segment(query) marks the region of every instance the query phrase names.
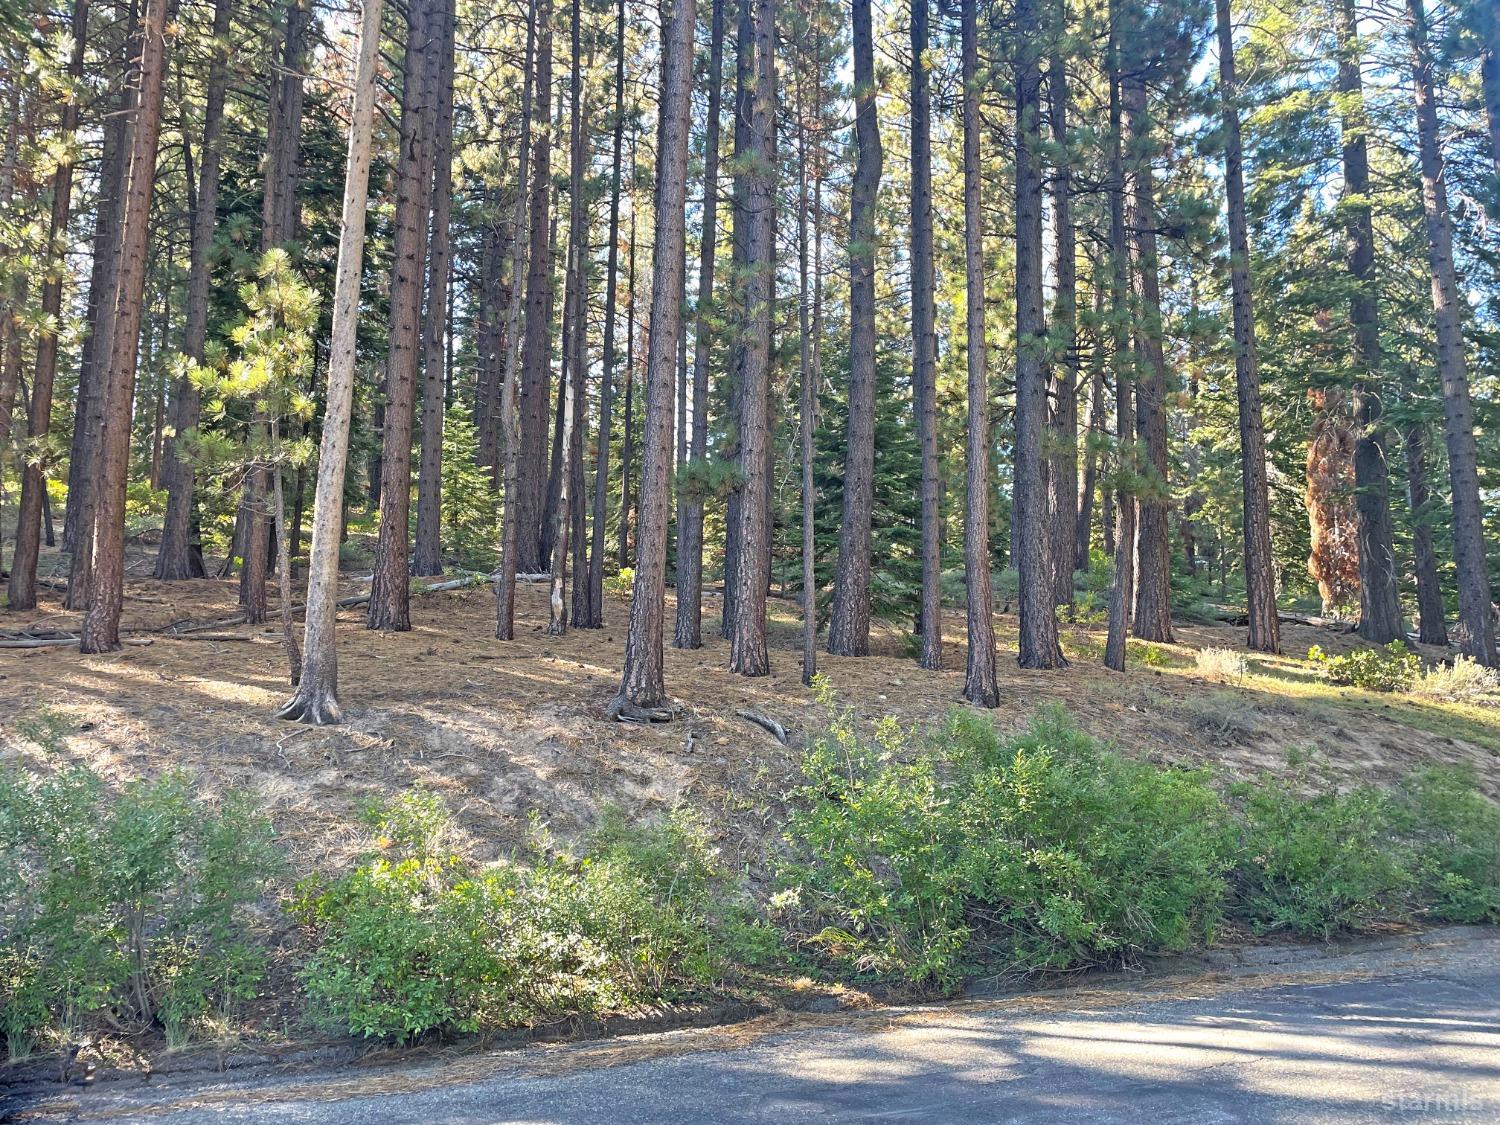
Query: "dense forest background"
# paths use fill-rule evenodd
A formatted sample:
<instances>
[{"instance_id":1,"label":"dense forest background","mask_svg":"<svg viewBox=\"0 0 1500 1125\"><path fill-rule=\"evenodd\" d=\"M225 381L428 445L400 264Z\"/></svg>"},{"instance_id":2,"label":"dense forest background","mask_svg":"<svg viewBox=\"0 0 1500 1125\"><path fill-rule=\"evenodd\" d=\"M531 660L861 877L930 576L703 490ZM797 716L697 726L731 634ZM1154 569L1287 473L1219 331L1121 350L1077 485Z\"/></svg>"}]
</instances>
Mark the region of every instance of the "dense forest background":
<instances>
[{"instance_id":1,"label":"dense forest background","mask_svg":"<svg viewBox=\"0 0 1500 1125\"><path fill-rule=\"evenodd\" d=\"M410 577L459 570L495 576L498 635L510 635L516 574L550 576L553 630L603 625L606 582L634 591L618 715L662 717L661 646L723 628L735 672L767 672L766 593L802 599L807 677L821 645L842 656L868 651L871 617L911 623L914 659L942 666L941 606L968 606L967 698L996 704L992 608L1018 608L1022 666L1060 666L1057 615L1109 617L1107 664L1121 666L1125 634L1170 641L1173 615L1244 615L1252 648L1277 650L1279 612L1344 617L1379 644L1415 634L1494 665L1495 398L1500 332L1500 20L1492 3L1038 0L828 4L817 0L521 3L190 0L4 0L0 64L0 525L11 609L64 582L88 652L115 648L129 548L148 547L157 579L236 573L250 622L282 612L298 695L288 717L335 718L331 615L339 567L371 575L369 625L407 630Z\"/></svg>"}]
</instances>

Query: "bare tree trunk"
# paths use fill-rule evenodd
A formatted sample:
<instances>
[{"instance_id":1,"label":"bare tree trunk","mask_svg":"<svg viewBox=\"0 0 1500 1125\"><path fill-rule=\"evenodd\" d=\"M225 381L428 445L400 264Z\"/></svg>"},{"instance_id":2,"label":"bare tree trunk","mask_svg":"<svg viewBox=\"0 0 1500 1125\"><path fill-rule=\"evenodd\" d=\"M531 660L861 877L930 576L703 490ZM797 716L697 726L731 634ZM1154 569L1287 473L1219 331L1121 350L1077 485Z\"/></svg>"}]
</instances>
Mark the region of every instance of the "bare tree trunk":
<instances>
[{"instance_id":1,"label":"bare tree trunk","mask_svg":"<svg viewBox=\"0 0 1500 1125\"><path fill-rule=\"evenodd\" d=\"M1371 207L1366 132L1369 127L1364 103L1357 21L1353 0L1340 0L1337 9L1338 87L1344 187L1341 208L1346 218L1346 260L1354 285L1350 300L1354 378L1352 388L1356 442L1353 454L1360 586L1360 636L1382 645L1405 636L1396 578L1385 431L1378 386L1381 361L1375 271L1375 246Z\"/></svg>"},{"instance_id":2,"label":"bare tree trunk","mask_svg":"<svg viewBox=\"0 0 1500 1125\"><path fill-rule=\"evenodd\" d=\"M1164 354L1156 230L1157 226L1145 79L1138 73L1127 73L1122 80L1122 96L1128 134L1127 147L1131 153L1128 225L1132 236L1133 275L1137 291L1136 333L1145 361L1137 386L1137 425L1145 447L1146 464L1142 467L1151 481L1140 501L1135 618L1132 629L1139 638L1160 642L1171 642L1171 574L1166 397L1168 374Z\"/></svg>"},{"instance_id":3,"label":"bare tree trunk","mask_svg":"<svg viewBox=\"0 0 1500 1125\"><path fill-rule=\"evenodd\" d=\"M1418 602L1419 624L1419 642L1447 647L1449 640L1446 625L1446 614L1431 526L1433 504L1429 490L1425 426L1414 419L1405 426L1403 434ZM1408 393L1414 398L1416 389L1408 368Z\"/></svg>"},{"instance_id":4,"label":"bare tree trunk","mask_svg":"<svg viewBox=\"0 0 1500 1125\"><path fill-rule=\"evenodd\" d=\"M1017 235L1016 240L1016 334L1015 561L1019 577L1020 626L1018 662L1022 668L1047 669L1066 666L1059 642L1054 601L1054 576L1051 561L1051 529L1048 517L1043 443L1047 422L1047 392L1044 368L1046 330L1043 318L1043 250L1040 103L1040 77L1037 53L1041 34L1034 0L1018 0L1016 10L1017 33L1015 67L1017 122L1015 151Z\"/></svg>"},{"instance_id":5,"label":"bare tree trunk","mask_svg":"<svg viewBox=\"0 0 1500 1125\"><path fill-rule=\"evenodd\" d=\"M1474 422L1463 339L1462 310L1452 250L1452 233L1435 96L1433 67L1424 0L1408 0L1413 52L1413 75L1423 199L1427 230L1437 344L1437 363L1442 383L1445 442L1448 448L1454 549L1463 651L1481 664L1494 667L1500 660L1497 656L1490 587L1484 543L1483 507L1479 490Z\"/></svg>"},{"instance_id":6,"label":"bare tree trunk","mask_svg":"<svg viewBox=\"0 0 1500 1125\"><path fill-rule=\"evenodd\" d=\"M393 263L390 290L390 346L387 367L386 413L382 447L380 517L367 622L371 629L406 631L411 629L409 597L409 517L411 497L411 429L420 356L422 299L426 274L428 231L434 163L434 103L440 16L436 6L409 5L400 130L401 158L397 167L397 197L394 220Z\"/></svg>"},{"instance_id":7,"label":"bare tree trunk","mask_svg":"<svg viewBox=\"0 0 1500 1125\"><path fill-rule=\"evenodd\" d=\"M1056 156L1052 186L1055 268L1055 290L1052 332L1058 351L1051 357L1054 453L1050 459L1048 476L1051 516L1051 546L1055 604L1072 606L1074 598L1075 545L1079 483L1078 460L1078 404L1079 358L1077 334L1077 294L1076 235L1072 212L1072 160L1069 150L1069 91L1065 57L1060 51L1051 58L1048 69L1049 117ZM1065 5L1059 4L1056 9L1065 24Z\"/></svg>"},{"instance_id":8,"label":"bare tree trunk","mask_svg":"<svg viewBox=\"0 0 1500 1125\"><path fill-rule=\"evenodd\" d=\"M1136 527L1136 503L1128 483L1136 474L1136 423L1133 396L1133 352L1130 345L1129 269L1130 252L1125 215L1127 187L1122 151L1123 141L1119 45L1119 0L1111 0L1109 11L1108 81L1109 87L1108 177L1109 181L1109 259L1111 294L1111 364L1114 375L1117 411L1117 476L1120 483L1114 501L1113 564L1104 665L1115 671L1124 671L1132 605Z\"/></svg>"},{"instance_id":9,"label":"bare tree trunk","mask_svg":"<svg viewBox=\"0 0 1500 1125\"><path fill-rule=\"evenodd\" d=\"M28 437L35 447L33 454L24 460L15 547L8 587L8 605L11 610L30 610L36 607L36 575L41 541L48 465L44 457L45 442L49 431L58 356L57 320L62 309L63 271L59 264L50 269L42 287L41 308L46 324L37 334L35 371L28 412ZM48 256L65 254L73 178L72 160L60 162L54 174L48 245ZM76 83L83 79L85 62L89 0L75 0L70 27L74 46L68 73ZM79 99L73 96L64 105L59 130L61 137L71 141L79 127Z\"/></svg>"},{"instance_id":10,"label":"bare tree trunk","mask_svg":"<svg viewBox=\"0 0 1500 1125\"><path fill-rule=\"evenodd\" d=\"M78 612L86 607L92 580L93 553L91 547L96 507L93 485L97 453L102 445L104 399L118 286L121 225L133 142L140 52L138 10L135 0L115 5L122 21L120 55L121 91L105 121L100 179L102 196L96 202L96 219L88 310L88 330L81 348L77 405L69 467L67 511L65 515L64 548L72 554L65 607Z\"/></svg>"},{"instance_id":11,"label":"bare tree trunk","mask_svg":"<svg viewBox=\"0 0 1500 1125\"><path fill-rule=\"evenodd\" d=\"M817 590L815 559L815 489L813 477L814 447L814 429L816 422L816 374L812 359L812 330L810 324L809 223L808 110L803 101L804 76L799 76L795 112L798 154L797 236L798 258L798 313L800 380L799 416L801 471L801 499L802 555L801 597L803 628L802 683L810 685L816 673ZM821 76L814 73L814 113L821 110Z\"/></svg>"},{"instance_id":12,"label":"bare tree trunk","mask_svg":"<svg viewBox=\"0 0 1500 1125\"><path fill-rule=\"evenodd\" d=\"M1265 444L1251 287L1249 239L1247 229L1236 71L1229 0L1217 0L1217 30L1225 153L1234 343L1242 476L1244 559L1247 587L1248 645L1253 651L1280 652L1279 622L1274 581Z\"/></svg>"},{"instance_id":13,"label":"bare tree trunk","mask_svg":"<svg viewBox=\"0 0 1500 1125\"><path fill-rule=\"evenodd\" d=\"M1096 347L1090 362L1091 371L1089 412L1086 427L1086 449L1083 478L1078 501L1074 543L1074 570L1089 569L1094 506L1099 468L1099 446L1107 431L1105 419L1105 377L1100 355L1103 347ZM1099 279L1100 266L1095 266L1093 286L1094 322L1103 324L1103 287Z\"/></svg>"},{"instance_id":14,"label":"bare tree trunk","mask_svg":"<svg viewBox=\"0 0 1500 1125\"><path fill-rule=\"evenodd\" d=\"M734 279L734 296L737 332L745 330L741 280L746 269L748 181L740 166L750 157L754 72L753 6L750 0L737 0L735 97L734 102L733 159L736 169L733 182L731 217L731 273ZM725 505L725 538L720 633L726 640L732 636L738 583L736 573L740 555L738 540L741 518L742 488L737 484L729 489ZM738 467L741 459L738 426L744 349L735 345L726 374L728 415L734 421L720 450L722 463Z\"/></svg>"},{"instance_id":15,"label":"bare tree trunk","mask_svg":"<svg viewBox=\"0 0 1500 1125\"><path fill-rule=\"evenodd\" d=\"M519 561L522 512L519 497L521 439L518 386L520 378L520 318L523 305L522 285L529 243L527 174L532 140L534 77L540 73L540 62L533 71L533 57L536 52L539 14L538 0L528 0L525 50L520 144L517 161L517 190L513 219L510 293L507 311L506 350L499 411L504 442L504 512L502 524L501 569L495 584L497 608L496 638L513 641L515 584Z\"/></svg>"},{"instance_id":16,"label":"bare tree trunk","mask_svg":"<svg viewBox=\"0 0 1500 1125\"><path fill-rule=\"evenodd\" d=\"M430 114L434 121L434 164L431 194L431 243L428 257L427 306L423 335L422 393L417 517L410 573L417 575L438 575L443 572L441 525L442 495L442 451L445 396L445 330L447 326L451 260L452 144L454 105L455 35L455 0L441 0L433 30L435 58L435 104Z\"/></svg>"},{"instance_id":17,"label":"bare tree trunk","mask_svg":"<svg viewBox=\"0 0 1500 1125\"><path fill-rule=\"evenodd\" d=\"M617 562L622 569L630 565L630 533L633 504L632 487L632 475L634 464L634 405L636 329L635 307L636 281L636 222L634 202L636 197L633 181L627 269L627 317L625 377L626 381L622 420L621 504L618 529ZM636 167L634 135L632 141L632 167Z\"/></svg>"},{"instance_id":18,"label":"bare tree trunk","mask_svg":"<svg viewBox=\"0 0 1500 1125\"><path fill-rule=\"evenodd\" d=\"M140 83L120 233L120 263L109 358L103 388L103 431L91 489L95 506L91 542L82 547L92 553L92 575L81 629L80 652L103 653L119 648L119 623L123 600L125 499L129 457L131 409L134 394L150 225L150 205L154 185L166 62L166 28L169 0L148 0L142 21Z\"/></svg>"},{"instance_id":19,"label":"bare tree trunk","mask_svg":"<svg viewBox=\"0 0 1500 1125\"><path fill-rule=\"evenodd\" d=\"M582 478L581 447L586 359L586 312L584 294L584 259L587 252L586 213L583 200L585 171L582 108L581 0L572 0L571 31L569 228L565 290L567 328L564 335L565 361L565 384L559 391L559 417L562 424L556 443L558 454L558 500L554 516L551 562L552 576L550 634L559 635L566 631L568 616L563 600L570 546L580 546L574 508ZM588 607L579 605L578 592L587 592L587 582L579 583L583 573L574 561L573 611Z\"/></svg>"},{"instance_id":20,"label":"bare tree trunk","mask_svg":"<svg viewBox=\"0 0 1500 1125\"><path fill-rule=\"evenodd\" d=\"M551 105L553 32L551 0L540 0L537 11L537 42L533 121L528 273L525 304L525 335L519 386L520 436L520 470L516 484L517 569L528 572L538 572L543 564L543 516L548 478L543 466L547 463L551 352L552 264L550 249L551 171Z\"/></svg>"},{"instance_id":21,"label":"bare tree trunk","mask_svg":"<svg viewBox=\"0 0 1500 1125\"><path fill-rule=\"evenodd\" d=\"M985 300L983 258L984 221L980 140L982 128L977 41L977 0L961 0L963 155L967 365L966 488L964 526L968 648L963 697L978 707L995 708L999 703L990 566L989 486L990 417L984 315Z\"/></svg>"},{"instance_id":22,"label":"bare tree trunk","mask_svg":"<svg viewBox=\"0 0 1500 1125\"><path fill-rule=\"evenodd\" d=\"M606 274L605 313L600 399L600 415L592 506L591 535L587 581L592 612L588 620L579 622L579 627L598 628L603 626L603 587L610 447L614 401L614 372L617 359L616 329L623 149L626 11L625 0L619 0L617 7L615 55L615 92L612 125L612 164Z\"/></svg>"},{"instance_id":23,"label":"bare tree trunk","mask_svg":"<svg viewBox=\"0 0 1500 1125\"><path fill-rule=\"evenodd\" d=\"M209 70L195 202L193 212L183 345L184 355L201 364L205 351L212 268L208 256L216 227L221 157L221 140L228 75L227 57L217 48ZM192 466L177 453L178 437L198 427L200 399L197 387L186 378L179 380L174 390L172 413L173 439L166 450L165 473L168 497L154 577L169 581L204 577L202 560L192 543L195 476ZM229 0L216 0L213 41L227 46L232 6ZM188 147L184 140L184 162L189 166Z\"/></svg>"},{"instance_id":24,"label":"bare tree trunk","mask_svg":"<svg viewBox=\"0 0 1500 1125\"><path fill-rule=\"evenodd\" d=\"M721 127L724 24L723 0L713 0L708 85L709 98L704 146L704 188L697 302L695 312L691 444L688 458L696 463L706 460L711 335L718 225L719 148ZM674 647L692 649L702 646L701 631L704 497L697 489L684 489L679 492L677 555L677 609Z\"/></svg>"},{"instance_id":25,"label":"bare tree trunk","mask_svg":"<svg viewBox=\"0 0 1500 1125\"><path fill-rule=\"evenodd\" d=\"M350 117L340 239L333 301L326 404L323 422L310 547L301 675L293 698L277 712L279 718L321 724L339 722L336 634L339 551L343 522L343 496L356 371L357 330L380 37L382 0L364 0Z\"/></svg>"},{"instance_id":26,"label":"bare tree trunk","mask_svg":"<svg viewBox=\"0 0 1500 1125\"><path fill-rule=\"evenodd\" d=\"M920 638L919 666L929 669L942 668L941 594L942 590L940 485L938 465L936 383L937 349L932 203L931 112L926 53L929 47L929 13L927 0L912 0L910 25L911 45L911 193L910 208L913 387L921 465L920 503L921 585L917 616Z\"/></svg>"},{"instance_id":27,"label":"bare tree trunk","mask_svg":"<svg viewBox=\"0 0 1500 1125\"><path fill-rule=\"evenodd\" d=\"M850 364L843 503L837 569L827 645L830 654L845 656L868 656L871 609L871 526L873 503L875 363L875 294L876 206L882 166L882 153L877 115L870 0L853 0L853 31L855 130L858 150L850 196Z\"/></svg>"},{"instance_id":28,"label":"bare tree trunk","mask_svg":"<svg viewBox=\"0 0 1500 1125\"><path fill-rule=\"evenodd\" d=\"M684 254L688 135L691 127L691 97L696 17L694 0L675 0L663 36L663 79L655 199L656 250L653 266L653 326L648 349L647 406L641 516L638 534L638 555L620 691L611 709L618 717L667 717L660 709L667 702L663 674L663 635L667 546L671 424L678 334L680 330Z\"/></svg>"},{"instance_id":29,"label":"bare tree trunk","mask_svg":"<svg viewBox=\"0 0 1500 1125\"><path fill-rule=\"evenodd\" d=\"M740 289L744 323L741 339L739 422L742 481L729 664L731 670L750 677L769 674L765 627L766 601L770 572L772 437L770 430L770 358L775 260L774 184L775 150L775 0L753 0L754 86L748 139L754 165L745 171L746 270ZM653 300L653 323L662 313Z\"/></svg>"}]
</instances>

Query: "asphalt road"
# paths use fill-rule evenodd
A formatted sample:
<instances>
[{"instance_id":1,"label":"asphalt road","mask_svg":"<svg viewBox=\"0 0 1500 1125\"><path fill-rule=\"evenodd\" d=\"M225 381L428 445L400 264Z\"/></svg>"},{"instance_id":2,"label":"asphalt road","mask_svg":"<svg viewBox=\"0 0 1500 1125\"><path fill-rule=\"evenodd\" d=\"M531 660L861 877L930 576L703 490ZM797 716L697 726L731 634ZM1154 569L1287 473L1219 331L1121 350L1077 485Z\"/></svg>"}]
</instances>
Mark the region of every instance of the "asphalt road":
<instances>
[{"instance_id":1,"label":"asphalt road","mask_svg":"<svg viewBox=\"0 0 1500 1125\"><path fill-rule=\"evenodd\" d=\"M613 1042L542 1048L334 1074L265 1074L231 1082L176 1081L37 1094L9 1107L19 1119L205 1122L675 1122L919 1121L924 1122L1245 1122L1500 1121L1500 940L1468 930L1455 936L1346 955L1158 983L1143 990L1114 985L1057 995L886 1012L785 1017L733 1028L679 1032Z\"/></svg>"}]
</instances>

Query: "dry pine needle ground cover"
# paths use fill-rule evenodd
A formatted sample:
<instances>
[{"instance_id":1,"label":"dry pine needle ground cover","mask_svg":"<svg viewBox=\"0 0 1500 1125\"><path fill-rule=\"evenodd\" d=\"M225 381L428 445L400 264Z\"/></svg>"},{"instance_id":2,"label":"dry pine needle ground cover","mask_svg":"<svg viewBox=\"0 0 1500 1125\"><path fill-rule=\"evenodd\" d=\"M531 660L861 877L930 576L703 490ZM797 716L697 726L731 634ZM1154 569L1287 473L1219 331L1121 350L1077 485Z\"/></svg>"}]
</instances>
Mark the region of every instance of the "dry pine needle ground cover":
<instances>
[{"instance_id":1,"label":"dry pine needle ground cover","mask_svg":"<svg viewBox=\"0 0 1500 1125\"><path fill-rule=\"evenodd\" d=\"M115 783L176 768L190 772L209 793L238 787L258 795L299 870L337 869L360 851L357 811L368 798L422 785L443 795L455 811L469 851L483 861L522 845L533 809L564 839L589 827L606 804L644 819L686 802L706 815L727 858L757 875L782 821L781 800L797 782L800 746L825 715L800 682L800 629L793 603L772 600L772 676L752 681L727 672L727 644L716 635L717 599L706 599L705 648L666 651L667 686L684 708L681 721L653 727L620 725L603 719L622 666L626 603L609 599L605 629L547 637L545 587L523 584L518 593L516 642L493 638L494 597L485 587L413 596L413 632L389 635L366 630L360 607L340 612L341 695L348 721L338 728L310 728L276 721L271 713L288 692L283 651L272 635L251 642L178 638L147 632L180 620L213 621L236 613L234 581L163 582L129 580L124 627L152 640L106 656L81 656L74 647L0 651L0 758L40 770L83 761ZM1490 795L1500 792L1500 711L1492 702L1462 706L1332 688L1298 657L1313 643L1338 652L1361 642L1347 634L1289 623L1284 630L1287 658L1250 657L1248 675L1221 683L1197 671L1195 649L1243 645L1242 628L1179 626L1176 646L1131 644L1131 670L1116 676L1098 665L1103 626L1064 625L1064 642L1073 664L1061 672L1024 672L1014 666L1015 618L998 616L1003 702L994 719L1005 728L1021 727L1041 704L1063 703L1083 729L1157 762L1209 763L1234 777L1283 766L1288 748L1316 747L1337 772L1354 780L1389 780L1428 763L1472 763ZM960 702L964 660L962 614L945 617L945 671L925 672L903 653L904 637L883 627L865 659L818 658L840 701L867 721L893 714L906 724L933 725ZM51 753L17 734L14 719L41 706L64 715L72 731ZM6 614L6 629L76 625L53 596L33 614ZM757 709L788 728L789 748L736 713ZM229 626L215 633L263 634L269 627Z\"/></svg>"}]
</instances>

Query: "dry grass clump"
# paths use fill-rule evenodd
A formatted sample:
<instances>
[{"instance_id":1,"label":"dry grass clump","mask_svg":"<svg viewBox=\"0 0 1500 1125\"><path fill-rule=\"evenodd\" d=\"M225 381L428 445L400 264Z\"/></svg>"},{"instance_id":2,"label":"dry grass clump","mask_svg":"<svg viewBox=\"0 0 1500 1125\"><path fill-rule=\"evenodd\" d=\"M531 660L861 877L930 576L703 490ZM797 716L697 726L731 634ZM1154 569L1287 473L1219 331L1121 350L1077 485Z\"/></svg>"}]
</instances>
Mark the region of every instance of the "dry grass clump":
<instances>
[{"instance_id":1,"label":"dry grass clump","mask_svg":"<svg viewBox=\"0 0 1500 1125\"><path fill-rule=\"evenodd\" d=\"M1249 671L1245 654L1231 649L1211 647L1198 650L1196 654L1196 666L1199 673L1207 678L1227 682L1237 683L1242 681Z\"/></svg>"},{"instance_id":2,"label":"dry grass clump","mask_svg":"<svg viewBox=\"0 0 1500 1125\"><path fill-rule=\"evenodd\" d=\"M1437 664L1425 670L1416 680L1410 690L1414 695L1451 702L1475 702L1500 690L1500 674L1468 657L1459 654L1451 664Z\"/></svg>"}]
</instances>

